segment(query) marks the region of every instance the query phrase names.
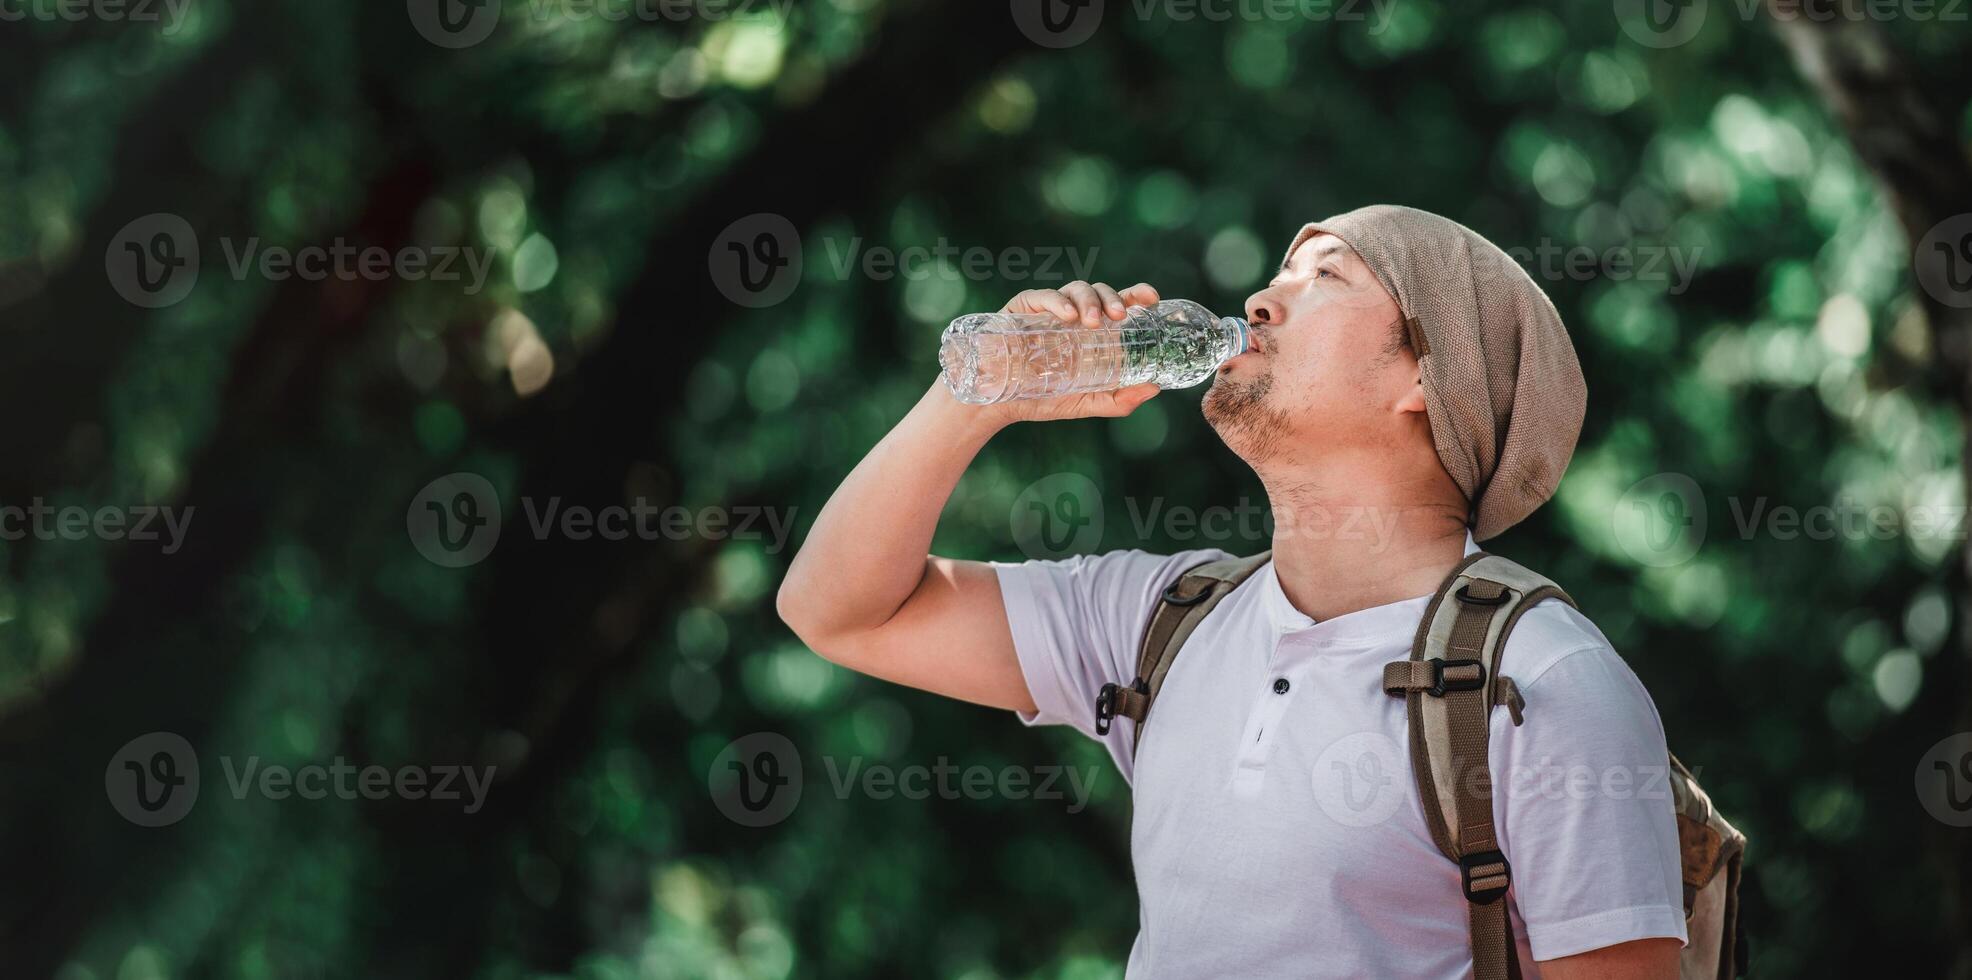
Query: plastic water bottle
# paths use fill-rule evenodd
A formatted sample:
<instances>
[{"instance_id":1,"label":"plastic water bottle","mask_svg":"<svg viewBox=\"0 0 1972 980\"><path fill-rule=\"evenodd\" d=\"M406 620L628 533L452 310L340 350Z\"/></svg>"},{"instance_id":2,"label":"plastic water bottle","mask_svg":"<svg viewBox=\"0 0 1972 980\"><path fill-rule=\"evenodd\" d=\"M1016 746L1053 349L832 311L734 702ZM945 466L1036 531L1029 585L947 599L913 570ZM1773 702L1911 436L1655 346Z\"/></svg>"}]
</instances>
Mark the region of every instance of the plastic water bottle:
<instances>
[{"instance_id":1,"label":"plastic water bottle","mask_svg":"<svg viewBox=\"0 0 1972 980\"><path fill-rule=\"evenodd\" d=\"M1125 320L1103 319L1098 326L1064 322L1051 313L976 313L955 318L942 336L940 359L944 381L959 401L972 405L1117 389L1152 380L1164 388L1185 388L1204 382L1221 364L1247 349L1247 322L1237 317L1217 317L1193 301L1176 299L1127 309Z\"/></svg>"}]
</instances>

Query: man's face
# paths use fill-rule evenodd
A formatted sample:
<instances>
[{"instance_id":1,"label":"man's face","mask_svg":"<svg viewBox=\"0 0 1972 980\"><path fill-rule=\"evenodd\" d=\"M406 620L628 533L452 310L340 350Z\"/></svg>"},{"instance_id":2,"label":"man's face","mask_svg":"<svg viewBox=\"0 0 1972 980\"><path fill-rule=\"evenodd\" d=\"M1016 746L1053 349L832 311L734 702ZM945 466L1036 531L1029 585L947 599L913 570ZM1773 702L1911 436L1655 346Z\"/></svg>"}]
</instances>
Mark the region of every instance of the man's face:
<instances>
[{"instance_id":1,"label":"man's face","mask_svg":"<svg viewBox=\"0 0 1972 980\"><path fill-rule=\"evenodd\" d=\"M1399 307L1357 253L1337 236L1319 232L1297 247L1270 284L1247 299L1245 310L1251 327L1249 350L1222 365L1202 403L1205 417L1233 451L1253 465L1277 459L1288 461L1350 449L1386 450L1418 437L1424 406L1417 359L1407 340Z\"/></svg>"}]
</instances>

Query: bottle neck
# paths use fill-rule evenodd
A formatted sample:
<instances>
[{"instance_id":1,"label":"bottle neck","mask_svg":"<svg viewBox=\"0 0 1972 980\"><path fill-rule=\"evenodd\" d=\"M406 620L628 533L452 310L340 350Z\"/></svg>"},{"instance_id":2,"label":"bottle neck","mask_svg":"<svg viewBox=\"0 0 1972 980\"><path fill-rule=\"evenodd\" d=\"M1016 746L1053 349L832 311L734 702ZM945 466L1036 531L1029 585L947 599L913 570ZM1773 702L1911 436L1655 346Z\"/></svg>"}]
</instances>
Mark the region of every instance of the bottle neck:
<instances>
[{"instance_id":1,"label":"bottle neck","mask_svg":"<svg viewBox=\"0 0 1972 980\"><path fill-rule=\"evenodd\" d=\"M1229 353L1225 356L1229 359L1245 352L1249 347L1248 322L1241 318L1228 316L1220 319L1219 326L1226 332L1229 342Z\"/></svg>"}]
</instances>

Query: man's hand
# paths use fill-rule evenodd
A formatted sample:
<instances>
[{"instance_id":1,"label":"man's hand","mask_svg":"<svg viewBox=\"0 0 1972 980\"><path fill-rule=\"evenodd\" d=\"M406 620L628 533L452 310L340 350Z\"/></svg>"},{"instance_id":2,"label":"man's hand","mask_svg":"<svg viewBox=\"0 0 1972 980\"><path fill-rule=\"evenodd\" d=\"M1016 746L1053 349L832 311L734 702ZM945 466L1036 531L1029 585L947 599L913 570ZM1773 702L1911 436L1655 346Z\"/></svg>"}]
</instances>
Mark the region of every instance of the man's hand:
<instances>
[{"instance_id":1,"label":"man's hand","mask_svg":"<svg viewBox=\"0 0 1972 980\"><path fill-rule=\"evenodd\" d=\"M1020 292L1001 311L1022 314L1052 313L1066 325L1079 325L1092 329L1104 329L1125 318L1127 307L1154 305L1161 299L1156 289L1142 282L1119 293L1107 284L1076 281L1057 289L1034 289ZM1090 417L1125 417L1160 391L1156 384L1148 382L1112 391L1078 393L1052 398L1017 400L990 407L1002 423Z\"/></svg>"}]
</instances>

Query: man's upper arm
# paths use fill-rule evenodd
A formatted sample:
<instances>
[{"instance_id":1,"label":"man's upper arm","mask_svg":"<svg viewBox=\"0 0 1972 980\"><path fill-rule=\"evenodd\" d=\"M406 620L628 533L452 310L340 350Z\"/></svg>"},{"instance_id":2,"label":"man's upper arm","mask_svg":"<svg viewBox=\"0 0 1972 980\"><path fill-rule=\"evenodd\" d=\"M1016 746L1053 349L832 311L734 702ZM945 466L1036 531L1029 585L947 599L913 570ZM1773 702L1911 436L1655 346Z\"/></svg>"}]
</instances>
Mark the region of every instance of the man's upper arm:
<instances>
[{"instance_id":1,"label":"man's upper arm","mask_svg":"<svg viewBox=\"0 0 1972 980\"><path fill-rule=\"evenodd\" d=\"M1674 938L1636 940L1555 959L1540 961L1542 980L1675 980L1679 976L1681 943Z\"/></svg>"},{"instance_id":2,"label":"man's upper arm","mask_svg":"<svg viewBox=\"0 0 1972 980\"><path fill-rule=\"evenodd\" d=\"M1071 724L1093 737L1093 700L1102 683L1131 680L1144 627L1162 590L1187 569L1226 555L1214 549L1167 555L1126 550L1054 561L991 564L931 557L917 589L887 623L825 653L838 663L883 679L967 701L1017 710L1028 724Z\"/></svg>"},{"instance_id":3,"label":"man's upper arm","mask_svg":"<svg viewBox=\"0 0 1972 980\"><path fill-rule=\"evenodd\" d=\"M1685 938L1679 846L1664 737L1654 705L1634 674L1594 628L1572 610L1554 603L1525 617L1511 639L1501 670L1518 681L1526 700L1524 723L1515 727L1504 712L1494 712L1495 809L1503 850L1512 863L1514 898L1533 958L1545 962L1649 939L1666 939L1674 950Z\"/></svg>"},{"instance_id":4,"label":"man's upper arm","mask_svg":"<svg viewBox=\"0 0 1972 980\"><path fill-rule=\"evenodd\" d=\"M857 639L852 648L827 654L836 662L872 676L934 693L989 706L1032 712L1035 705L1021 674L998 579L991 564L930 556L918 587L887 623Z\"/></svg>"}]
</instances>

